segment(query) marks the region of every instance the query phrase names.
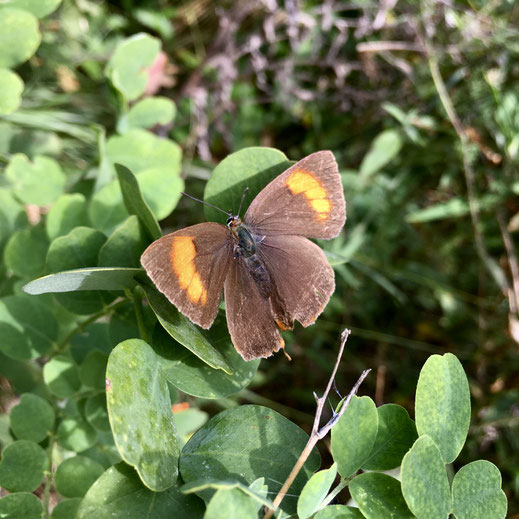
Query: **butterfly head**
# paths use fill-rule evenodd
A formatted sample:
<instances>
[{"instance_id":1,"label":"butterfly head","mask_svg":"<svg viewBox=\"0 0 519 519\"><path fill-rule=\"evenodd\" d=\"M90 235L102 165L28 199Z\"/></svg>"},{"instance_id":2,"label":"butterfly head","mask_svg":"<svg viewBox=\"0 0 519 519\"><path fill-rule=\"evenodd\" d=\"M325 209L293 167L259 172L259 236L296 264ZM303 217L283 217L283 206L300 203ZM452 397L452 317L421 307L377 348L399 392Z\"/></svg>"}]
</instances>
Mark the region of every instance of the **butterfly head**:
<instances>
[{"instance_id":1,"label":"butterfly head","mask_svg":"<svg viewBox=\"0 0 519 519\"><path fill-rule=\"evenodd\" d=\"M230 214L227 219L226 225L231 231L235 229L241 225L242 223L241 219L238 215L234 215Z\"/></svg>"}]
</instances>

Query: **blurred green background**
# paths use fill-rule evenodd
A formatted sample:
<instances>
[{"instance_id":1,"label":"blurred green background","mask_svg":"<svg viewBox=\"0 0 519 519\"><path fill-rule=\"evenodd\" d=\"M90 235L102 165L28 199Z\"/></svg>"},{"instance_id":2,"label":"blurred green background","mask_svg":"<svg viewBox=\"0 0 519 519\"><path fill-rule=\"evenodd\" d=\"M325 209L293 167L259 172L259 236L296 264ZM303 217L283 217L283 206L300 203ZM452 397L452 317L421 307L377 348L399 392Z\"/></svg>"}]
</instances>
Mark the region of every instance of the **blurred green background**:
<instances>
[{"instance_id":1,"label":"blurred green background","mask_svg":"<svg viewBox=\"0 0 519 519\"><path fill-rule=\"evenodd\" d=\"M108 83L105 68L117 45L126 37L145 31L161 41L162 49L149 71L144 97L158 94L173 101L176 115L167 114L152 127L155 134L177 141L183 151L182 175L187 192L200 198L213 167L230 153L247 146L272 146L295 160L320 149L332 149L339 164L348 205L345 231L331 243L322 243L336 269L337 292L315 326L284 335L292 363L280 355L263 362L253 385L238 395L238 401L266 403L308 430L315 406L312 391L322 392L333 365L343 327L353 330L337 379L338 390L346 394L363 368L373 368L360 393L373 396L378 405L392 401L411 409L419 370L430 354L452 352L459 357L470 380L473 413L468 443L457 463L483 458L493 461L502 471L511 517L519 515L519 267L516 244L519 225L519 87L519 7L513 0L451 2L295 0L227 1L139 1L47 0L59 8L38 21L42 40L35 55L15 69L25 84L20 106L0 117L0 166L7 166L16 152L32 158L41 154L56 160L65 174L68 191L89 195L103 172L103 134L124 133L129 124L125 97ZM174 212L162 221L165 231L204 221L200 205L183 198ZM11 294L17 276L2 266L1 295ZM2 220L3 246L13 228ZM219 409L218 404L197 403L212 413ZM132 67L143 57L136 55Z\"/></svg>"}]
</instances>

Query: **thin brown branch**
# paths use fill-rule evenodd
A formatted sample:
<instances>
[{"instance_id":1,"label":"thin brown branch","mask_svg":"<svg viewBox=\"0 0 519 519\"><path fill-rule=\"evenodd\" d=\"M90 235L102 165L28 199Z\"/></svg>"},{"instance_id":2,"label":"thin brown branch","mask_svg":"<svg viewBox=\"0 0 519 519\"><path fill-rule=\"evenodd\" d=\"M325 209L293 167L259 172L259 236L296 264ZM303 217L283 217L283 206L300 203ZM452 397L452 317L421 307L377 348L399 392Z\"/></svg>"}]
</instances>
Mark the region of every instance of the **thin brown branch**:
<instances>
[{"instance_id":1,"label":"thin brown branch","mask_svg":"<svg viewBox=\"0 0 519 519\"><path fill-rule=\"evenodd\" d=\"M345 347L346 342L351 332L346 328L341 335L341 343L336 362L324 393L320 398L315 395L317 406L315 417L310 437L306 445L282 487L273 502L273 508L268 510L264 516L264 519L271 519L274 513L278 508L295 479L314 448L318 440L322 439L331 429L345 412L352 398L357 392L360 385L366 377L370 370L365 369L343 403L339 411L320 429L319 428L322 413L337 372Z\"/></svg>"}]
</instances>

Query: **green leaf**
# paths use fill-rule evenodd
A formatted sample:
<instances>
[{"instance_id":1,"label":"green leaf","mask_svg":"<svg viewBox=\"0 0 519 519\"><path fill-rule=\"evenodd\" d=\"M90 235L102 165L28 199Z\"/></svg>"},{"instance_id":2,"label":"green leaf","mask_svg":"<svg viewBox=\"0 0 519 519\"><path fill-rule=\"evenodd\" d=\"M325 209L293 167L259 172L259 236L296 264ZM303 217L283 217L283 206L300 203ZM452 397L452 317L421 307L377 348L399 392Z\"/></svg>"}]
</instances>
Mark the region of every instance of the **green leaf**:
<instances>
[{"instance_id":1,"label":"green leaf","mask_svg":"<svg viewBox=\"0 0 519 519\"><path fill-rule=\"evenodd\" d=\"M108 358L109 356L102 352L96 350L89 352L82 364L81 364L79 372L79 377L81 381L85 386L97 389L105 389L105 375Z\"/></svg>"},{"instance_id":2,"label":"green leaf","mask_svg":"<svg viewBox=\"0 0 519 519\"><path fill-rule=\"evenodd\" d=\"M204 519L222 519L222 510L226 510L225 515L226 519L257 519L258 515L258 504L250 497L237 488L230 488L228 489L221 489L217 490L209 502L206 511L204 515Z\"/></svg>"},{"instance_id":3,"label":"green leaf","mask_svg":"<svg viewBox=\"0 0 519 519\"><path fill-rule=\"evenodd\" d=\"M58 467L55 473L54 480L57 490L62 496L69 497L83 497L92 485L101 475L104 471L103 466L87 457L79 456L80 455L64 460Z\"/></svg>"},{"instance_id":4,"label":"green leaf","mask_svg":"<svg viewBox=\"0 0 519 519\"><path fill-rule=\"evenodd\" d=\"M261 406L251 405L244 405L219 413L193 435L183 449L180 459L180 470L183 480L188 483L195 480L211 478L220 480L235 479L249 485L259 477L268 474L269 495L275 495L288 475L306 444L308 440L307 434L294 424L273 410ZM320 461L319 453L314 449L280 506L288 512L294 514L298 495L311 474L318 468Z\"/></svg>"},{"instance_id":5,"label":"green leaf","mask_svg":"<svg viewBox=\"0 0 519 519\"><path fill-rule=\"evenodd\" d=\"M305 485L297 502L297 512L299 519L306 519L311 516L316 512L327 495L337 475L337 464L335 463L328 469L319 471L314 474Z\"/></svg>"},{"instance_id":6,"label":"green leaf","mask_svg":"<svg viewBox=\"0 0 519 519\"><path fill-rule=\"evenodd\" d=\"M24 295L22 296L10 296L0 299L0 335L2 339L0 343L0 351L13 359L26 359L39 357L47 353L56 341L58 334L58 323L49 308L40 302Z\"/></svg>"},{"instance_id":7,"label":"green leaf","mask_svg":"<svg viewBox=\"0 0 519 519\"><path fill-rule=\"evenodd\" d=\"M115 165L124 203L128 212L138 218L152 239L159 239L162 235L160 227L158 223L141 193L137 180L131 171L124 166L117 164Z\"/></svg>"},{"instance_id":8,"label":"green leaf","mask_svg":"<svg viewBox=\"0 0 519 519\"><path fill-rule=\"evenodd\" d=\"M173 304L168 301L164 295L159 292L154 288L143 285L144 290L149 304L163 327L172 337L204 362L215 369L220 369L232 376L232 369L226 360L220 352L212 346L203 333L187 318L180 313Z\"/></svg>"},{"instance_id":9,"label":"green leaf","mask_svg":"<svg viewBox=\"0 0 519 519\"><path fill-rule=\"evenodd\" d=\"M108 267L112 266L140 268L140 256L149 243L148 239L136 215L132 215L119 227L114 231L100 250L98 263L101 267L105 266Z\"/></svg>"},{"instance_id":10,"label":"green leaf","mask_svg":"<svg viewBox=\"0 0 519 519\"><path fill-rule=\"evenodd\" d=\"M98 231L87 227L77 227L65 236L58 237L51 243L47 256L47 267L52 273L85 267L91 267L97 264L99 251L106 240L105 235ZM90 314L99 311L104 305L104 301L100 293L93 292L79 294L60 294L56 296L59 302L70 311L79 314Z\"/></svg>"},{"instance_id":11,"label":"green leaf","mask_svg":"<svg viewBox=\"0 0 519 519\"><path fill-rule=\"evenodd\" d=\"M318 512L314 517L314 519L365 519L364 517L357 508L350 507L343 505L329 505L323 509Z\"/></svg>"},{"instance_id":12,"label":"green leaf","mask_svg":"<svg viewBox=\"0 0 519 519\"><path fill-rule=\"evenodd\" d=\"M147 131L139 129L134 129L122 136L113 136L107 141L106 148L107 157L115 164L120 164L126 167L137 176L142 171L149 169L162 168L166 168L171 178L179 176L181 167L181 160L182 154L180 146L176 143L168 139L161 138Z\"/></svg>"},{"instance_id":13,"label":"green leaf","mask_svg":"<svg viewBox=\"0 0 519 519\"><path fill-rule=\"evenodd\" d=\"M402 140L400 132L392 129L388 129L379 134L373 141L369 151L365 156L360 166L359 173L360 177L366 180L381 169L399 154L402 144Z\"/></svg>"},{"instance_id":14,"label":"green leaf","mask_svg":"<svg viewBox=\"0 0 519 519\"><path fill-rule=\"evenodd\" d=\"M38 18L42 18L55 11L60 4L62 0L3 0L2 5L9 7L16 8L31 12L32 14Z\"/></svg>"},{"instance_id":15,"label":"green leaf","mask_svg":"<svg viewBox=\"0 0 519 519\"><path fill-rule=\"evenodd\" d=\"M378 431L376 439L368 459L363 463L362 468L365 470L389 470L400 466L402 459L405 454L412 446L417 437L417 433L415 423L410 419L406 410L401 406L394 404L387 404L377 408L378 420Z\"/></svg>"},{"instance_id":16,"label":"green leaf","mask_svg":"<svg viewBox=\"0 0 519 519\"><path fill-rule=\"evenodd\" d=\"M191 436L193 432L200 428L208 420L209 416L207 413L196 408L189 408L184 410L174 412L174 418L178 437L182 446L186 443Z\"/></svg>"},{"instance_id":17,"label":"green leaf","mask_svg":"<svg viewBox=\"0 0 519 519\"><path fill-rule=\"evenodd\" d=\"M489 461L483 460L478 460L462 467L455 475L452 484L452 511L457 519L485 519L489 518L498 519L505 519L507 511L507 498L501 487L501 475L499 469Z\"/></svg>"},{"instance_id":18,"label":"green leaf","mask_svg":"<svg viewBox=\"0 0 519 519\"><path fill-rule=\"evenodd\" d=\"M93 427L99 431L105 432L110 431L110 422L109 424L105 392L87 398L84 410L84 415L87 420Z\"/></svg>"},{"instance_id":19,"label":"green leaf","mask_svg":"<svg viewBox=\"0 0 519 519\"><path fill-rule=\"evenodd\" d=\"M24 203L38 205L46 205L51 203L55 200L62 194L65 184L66 178L59 164L54 159L43 156L36 156L32 162L23 154L18 153L13 156L4 173L12 185L14 194Z\"/></svg>"},{"instance_id":20,"label":"green leaf","mask_svg":"<svg viewBox=\"0 0 519 519\"><path fill-rule=\"evenodd\" d=\"M415 409L416 425L419 435L429 435L440 450L445 463L450 463L456 459L464 444L467 436L470 420L470 393L467 379L461 364L453 354L448 353L442 356L433 355L427 360L421 371L416 390Z\"/></svg>"},{"instance_id":21,"label":"green leaf","mask_svg":"<svg viewBox=\"0 0 519 519\"><path fill-rule=\"evenodd\" d=\"M81 193L73 193L71 194L65 194L59 197L53 205L47 216L46 223L47 234L51 240L67 234L77 227L89 225L87 211L86 199Z\"/></svg>"},{"instance_id":22,"label":"green leaf","mask_svg":"<svg viewBox=\"0 0 519 519\"><path fill-rule=\"evenodd\" d=\"M51 515L51 519L66 519L75 518L80 505L83 499L80 498L73 498L69 499L65 499L61 501L56 505L52 511Z\"/></svg>"},{"instance_id":23,"label":"green leaf","mask_svg":"<svg viewBox=\"0 0 519 519\"><path fill-rule=\"evenodd\" d=\"M18 229L27 227L27 218L26 213L22 204L14 198L11 190L6 188L0 188L0 246Z\"/></svg>"},{"instance_id":24,"label":"green leaf","mask_svg":"<svg viewBox=\"0 0 519 519\"><path fill-rule=\"evenodd\" d=\"M130 37L123 41L118 45L108 63L106 72L113 84L123 95L126 99L130 101L137 98L144 93L148 79L148 70L154 62L160 50L161 45L159 40L144 33L140 33Z\"/></svg>"},{"instance_id":25,"label":"green leaf","mask_svg":"<svg viewBox=\"0 0 519 519\"><path fill-rule=\"evenodd\" d=\"M58 397L62 398L66 398L76 393L80 389L79 372L77 366L71 358L65 355L57 355L47 362L43 369L43 377L46 384L51 392Z\"/></svg>"},{"instance_id":26,"label":"green leaf","mask_svg":"<svg viewBox=\"0 0 519 519\"><path fill-rule=\"evenodd\" d=\"M86 268L60 272L42 277L31 282L24 286L23 289L27 294L36 295L46 293L52 293L82 291L105 290L109 291L130 289L134 288L137 283L136 276L143 273L143 268L123 268L119 267L113 268L103 267L105 268Z\"/></svg>"},{"instance_id":27,"label":"green leaf","mask_svg":"<svg viewBox=\"0 0 519 519\"><path fill-rule=\"evenodd\" d=\"M157 519L171 519L173 510L175 519L201 519L204 513L203 502L194 496L181 494L175 485L166 491L157 493L150 490L144 486L133 468L123 463L119 464L109 468L88 491L80 506L76 519L141 519L145 517Z\"/></svg>"},{"instance_id":28,"label":"green leaf","mask_svg":"<svg viewBox=\"0 0 519 519\"><path fill-rule=\"evenodd\" d=\"M41 35L38 28L38 21L35 16L24 10L1 7L0 16L2 20L2 30L0 34L0 68L13 68L26 61L34 54L40 43L41 39Z\"/></svg>"},{"instance_id":29,"label":"green leaf","mask_svg":"<svg viewBox=\"0 0 519 519\"><path fill-rule=\"evenodd\" d=\"M50 432L54 424L55 414L51 405L44 399L32 393L25 393L21 395L20 402L10 411L10 422L11 428L17 438L28 440L38 443L44 440Z\"/></svg>"},{"instance_id":30,"label":"green leaf","mask_svg":"<svg viewBox=\"0 0 519 519\"><path fill-rule=\"evenodd\" d=\"M166 380L162 370L160 360L147 343L139 339L130 339L117 345L110 355L106 374L107 382L107 400L109 417L116 445L122 458L136 468L144 484L154 491L162 491L173 486L177 478L179 449L176 437L170 398Z\"/></svg>"},{"instance_id":31,"label":"green leaf","mask_svg":"<svg viewBox=\"0 0 519 519\"><path fill-rule=\"evenodd\" d=\"M342 477L348 477L358 470L368 458L376 439L378 426L378 417L376 407L373 401L368 396L360 397L354 396L345 412L333 428L331 434L331 449L333 457L338 466L338 470Z\"/></svg>"},{"instance_id":32,"label":"green leaf","mask_svg":"<svg viewBox=\"0 0 519 519\"><path fill-rule=\"evenodd\" d=\"M47 456L44 450L37 443L26 440L19 440L8 445L2 452L2 458L0 462L0 486L11 492L32 492L41 484L47 464Z\"/></svg>"},{"instance_id":33,"label":"green leaf","mask_svg":"<svg viewBox=\"0 0 519 519\"><path fill-rule=\"evenodd\" d=\"M439 449L429 436L425 435L418 438L410 451L404 456L401 471L401 483L403 496L411 512L420 519L447 519L449 515L451 500L449 484L443 460Z\"/></svg>"},{"instance_id":34,"label":"green leaf","mask_svg":"<svg viewBox=\"0 0 519 519\"><path fill-rule=\"evenodd\" d=\"M362 512L363 516L369 519L378 519L383 517L385 519L413 519L414 517L408 508L402 494L400 482L389 475L373 472L358 475L351 482L349 486L350 493Z\"/></svg>"},{"instance_id":35,"label":"green leaf","mask_svg":"<svg viewBox=\"0 0 519 519\"><path fill-rule=\"evenodd\" d=\"M57 439L60 445L66 449L76 452L82 452L96 444L98 435L95 429L88 423L79 416L72 416L64 419L60 424L57 431Z\"/></svg>"},{"instance_id":36,"label":"green leaf","mask_svg":"<svg viewBox=\"0 0 519 519\"><path fill-rule=\"evenodd\" d=\"M8 495L0 499L0 517L8 519L41 519L43 512L43 505L41 500L34 494L26 492L20 492Z\"/></svg>"},{"instance_id":37,"label":"green leaf","mask_svg":"<svg viewBox=\"0 0 519 519\"><path fill-rule=\"evenodd\" d=\"M19 107L21 103L21 96L24 88L24 84L20 77L14 72L8 69L0 68L0 90L3 94L0 98L0 115L9 114L16 111Z\"/></svg>"},{"instance_id":38,"label":"green leaf","mask_svg":"<svg viewBox=\"0 0 519 519\"><path fill-rule=\"evenodd\" d=\"M40 225L19 231L13 234L7 243L4 252L4 260L7 268L16 275L23 278L30 278L40 275L44 269L46 260L46 256L49 244L44 228Z\"/></svg>"},{"instance_id":39,"label":"green leaf","mask_svg":"<svg viewBox=\"0 0 519 519\"><path fill-rule=\"evenodd\" d=\"M236 393L248 385L258 368L260 361L259 359L249 362L244 361L241 356L237 353L228 336L223 340L218 340L219 350L230 367L231 375L220 369L214 369L177 342L168 335L161 326L157 326L154 331L153 338L153 346L157 354L161 355L163 368L167 380L181 391L188 394L202 398L217 399Z\"/></svg>"},{"instance_id":40,"label":"green leaf","mask_svg":"<svg viewBox=\"0 0 519 519\"><path fill-rule=\"evenodd\" d=\"M150 129L156 125L165 125L169 124L173 121L175 114L175 105L170 99L163 97L157 96L142 99L132 106L128 113L122 116L118 122L117 129L118 133L123 134L130 130L135 128Z\"/></svg>"},{"instance_id":41,"label":"green leaf","mask_svg":"<svg viewBox=\"0 0 519 519\"><path fill-rule=\"evenodd\" d=\"M267 184L291 165L286 156L280 151L272 148L260 147L248 147L229 155L215 167L210 178L205 187L204 200L225 211L232 211L236 213L245 188L249 187L242 209L241 217L250 203ZM204 204L204 209L207 220L225 223L227 217L220 212Z\"/></svg>"}]
</instances>

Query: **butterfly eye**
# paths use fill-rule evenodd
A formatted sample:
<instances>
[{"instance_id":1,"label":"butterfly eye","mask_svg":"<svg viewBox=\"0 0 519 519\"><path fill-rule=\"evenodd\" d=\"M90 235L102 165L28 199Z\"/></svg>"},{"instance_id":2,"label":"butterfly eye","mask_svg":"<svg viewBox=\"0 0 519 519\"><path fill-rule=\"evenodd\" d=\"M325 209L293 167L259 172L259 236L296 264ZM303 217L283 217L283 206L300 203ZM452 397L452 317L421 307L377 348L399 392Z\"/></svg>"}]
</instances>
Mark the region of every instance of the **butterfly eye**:
<instances>
[{"instance_id":1,"label":"butterfly eye","mask_svg":"<svg viewBox=\"0 0 519 519\"><path fill-rule=\"evenodd\" d=\"M227 220L227 226L231 226L230 225L234 219L234 215L233 217L232 215L228 217Z\"/></svg>"}]
</instances>

